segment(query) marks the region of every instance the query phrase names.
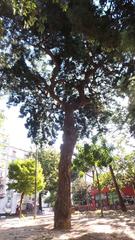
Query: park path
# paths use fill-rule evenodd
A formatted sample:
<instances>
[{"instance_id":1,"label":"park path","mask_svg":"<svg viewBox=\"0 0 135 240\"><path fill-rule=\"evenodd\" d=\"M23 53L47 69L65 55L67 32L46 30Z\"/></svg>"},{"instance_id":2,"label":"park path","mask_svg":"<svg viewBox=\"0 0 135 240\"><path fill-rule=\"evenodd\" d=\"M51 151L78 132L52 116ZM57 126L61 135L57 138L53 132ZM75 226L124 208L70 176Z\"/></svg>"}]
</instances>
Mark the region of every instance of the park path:
<instances>
[{"instance_id":1,"label":"park path","mask_svg":"<svg viewBox=\"0 0 135 240\"><path fill-rule=\"evenodd\" d=\"M86 214L88 215L78 213L73 215L72 220L72 227L70 231L53 231L53 215L39 216L35 220L31 217L27 217L20 219L16 218L2 219L0 221L0 240L60 240L74 240L72 239L81 240L135 240L135 211L129 211L125 214L117 212L117 214L113 212L109 212L104 218L96 217L90 214Z\"/></svg>"}]
</instances>

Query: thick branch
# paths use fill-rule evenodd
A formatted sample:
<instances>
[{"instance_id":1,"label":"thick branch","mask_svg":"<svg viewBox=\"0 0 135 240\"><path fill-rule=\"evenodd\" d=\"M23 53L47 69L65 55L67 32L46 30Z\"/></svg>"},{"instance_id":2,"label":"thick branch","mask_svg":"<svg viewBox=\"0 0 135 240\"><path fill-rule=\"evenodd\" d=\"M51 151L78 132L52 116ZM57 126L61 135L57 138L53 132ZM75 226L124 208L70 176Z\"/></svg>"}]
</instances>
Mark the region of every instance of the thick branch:
<instances>
[{"instance_id":1,"label":"thick branch","mask_svg":"<svg viewBox=\"0 0 135 240\"><path fill-rule=\"evenodd\" d=\"M60 69L59 66L55 66L52 72L52 75L50 80L51 82L51 88L53 88L53 90L55 86L57 82L56 83L56 78Z\"/></svg>"},{"instance_id":2,"label":"thick branch","mask_svg":"<svg viewBox=\"0 0 135 240\"><path fill-rule=\"evenodd\" d=\"M77 98L79 99L74 100L74 102L72 104L72 108L75 110L79 109L81 107L88 105L90 105L90 99L88 97L84 96L83 98L79 97Z\"/></svg>"},{"instance_id":3,"label":"thick branch","mask_svg":"<svg viewBox=\"0 0 135 240\"><path fill-rule=\"evenodd\" d=\"M44 85L44 90L48 93L49 93L52 98L57 101L58 104L62 105L63 103L59 98L54 92L53 84L52 84L49 86L46 82L46 80L42 77L36 72L36 74L34 71L34 73L29 69L24 60L23 57L17 61L13 68L10 69L10 72L12 72L17 77L21 75L22 76L31 81L33 80L34 83L39 90L43 91L41 83L41 81ZM51 80L54 81L58 73L58 69L57 68L58 67L54 68ZM4 70L6 71L4 72L9 71L9 69L8 70Z\"/></svg>"},{"instance_id":4,"label":"thick branch","mask_svg":"<svg viewBox=\"0 0 135 240\"><path fill-rule=\"evenodd\" d=\"M60 58L59 58L57 54L57 56L52 53L51 50L50 50L46 48L42 48L46 53L46 54L50 56L50 57L53 61L55 65L55 67L56 65L58 69L60 66Z\"/></svg>"}]
</instances>

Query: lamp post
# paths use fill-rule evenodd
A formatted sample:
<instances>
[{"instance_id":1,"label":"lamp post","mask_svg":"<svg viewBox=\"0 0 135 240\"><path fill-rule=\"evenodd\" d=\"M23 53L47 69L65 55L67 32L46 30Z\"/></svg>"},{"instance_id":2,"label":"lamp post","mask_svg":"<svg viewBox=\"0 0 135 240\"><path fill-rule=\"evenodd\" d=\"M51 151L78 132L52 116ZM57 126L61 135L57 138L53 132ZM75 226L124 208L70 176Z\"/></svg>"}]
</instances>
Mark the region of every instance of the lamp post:
<instances>
[{"instance_id":1,"label":"lamp post","mask_svg":"<svg viewBox=\"0 0 135 240\"><path fill-rule=\"evenodd\" d=\"M36 199L37 201L37 174L38 160L38 151L36 147L36 149L35 164L35 174L34 189L34 220L36 218L37 212L36 201L37 203Z\"/></svg>"}]
</instances>

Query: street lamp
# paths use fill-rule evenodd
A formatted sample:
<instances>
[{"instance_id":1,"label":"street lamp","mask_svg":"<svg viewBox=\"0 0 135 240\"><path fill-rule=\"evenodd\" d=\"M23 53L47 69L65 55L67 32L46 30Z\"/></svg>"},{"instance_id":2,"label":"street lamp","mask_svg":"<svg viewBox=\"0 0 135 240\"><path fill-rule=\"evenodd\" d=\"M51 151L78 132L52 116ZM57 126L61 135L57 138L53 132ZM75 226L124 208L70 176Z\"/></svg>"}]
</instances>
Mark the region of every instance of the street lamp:
<instances>
[{"instance_id":1,"label":"street lamp","mask_svg":"<svg viewBox=\"0 0 135 240\"><path fill-rule=\"evenodd\" d=\"M36 146L36 148L35 163L35 174L34 189L34 220L36 218L37 210L36 201L37 203L37 175L38 161L38 151Z\"/></svg>"}]
</instances>

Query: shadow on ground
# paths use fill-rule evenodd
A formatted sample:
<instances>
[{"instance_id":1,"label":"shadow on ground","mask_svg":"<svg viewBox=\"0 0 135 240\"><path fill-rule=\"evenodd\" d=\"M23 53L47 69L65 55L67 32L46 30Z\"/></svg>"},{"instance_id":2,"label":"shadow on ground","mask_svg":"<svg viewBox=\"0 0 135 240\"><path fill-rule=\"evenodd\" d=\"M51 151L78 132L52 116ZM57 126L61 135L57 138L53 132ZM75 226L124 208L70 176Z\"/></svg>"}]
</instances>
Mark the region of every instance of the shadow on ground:
<instances>
[{"instance_id":1,"label":"shadow on ground","mask_svg":"<svg viewBox=\"0 0 135 240\"><path fill-rule=\"evenodd\" d=\"M0 231L0 240L60 240L58 239L65 240L109 240L132 240L134 239L130 238L124 234L120 234L112 233L114 234L102 233L91 233L85 234L85 229L84 231L80 231L78 230L79 235L82 235L79 237L74 236L70 237L70 231L62 231L64 232L56 231L50 229L46 226L28 226L30 227L26 227L12 228L8 229L8 231L4 230Z\"/></svg>"},{"instance_id":2,"label":"shadow on ground","mask_svg":"<svg viewBox=\"0 0 135 240\"><path fill-rule=\"evenodd\" d=\"M0 230L0 240L42 240L40 239L45 240L53 239L54 233L54 231L50 229L50 225L49 227L46 223L46 225L38 226L31 226L23 227L13 228L13 227L8 229Z\"/></svg>"},{"instance_id":3,"label":"shadow on ground","mask_svg":"<svg viewBox=\"0 0 135 240\"><path fill-rule=\"evenodd\" d=\"M53 230L53 217L47 216L38 217L35 221L31 218L24 218L23 220L15 219L9 219L0 221L0 240L60 240L117 240L131 240L135 239L134 237L135 229L135 219L132 212L130 216L130 212L127 214L120 214L114 215L111 213L104 218L88 216L79 216L73 215L72 220L72 226L71 230L67 231L59 231Z\"/></svg>"},{"instance_id":4,"label":"shadow on ground","mask_svg":"<svg viewBox=\"0 0 135 240\"><path fill-rule=\"evenodd\" d=\"M89 233L91 234L87 234L77 238L71 238L68 240L133 240L125 235L112 234L108 234L102 233L103 234L99 233Z\"/></svg>"}]
</instances>

